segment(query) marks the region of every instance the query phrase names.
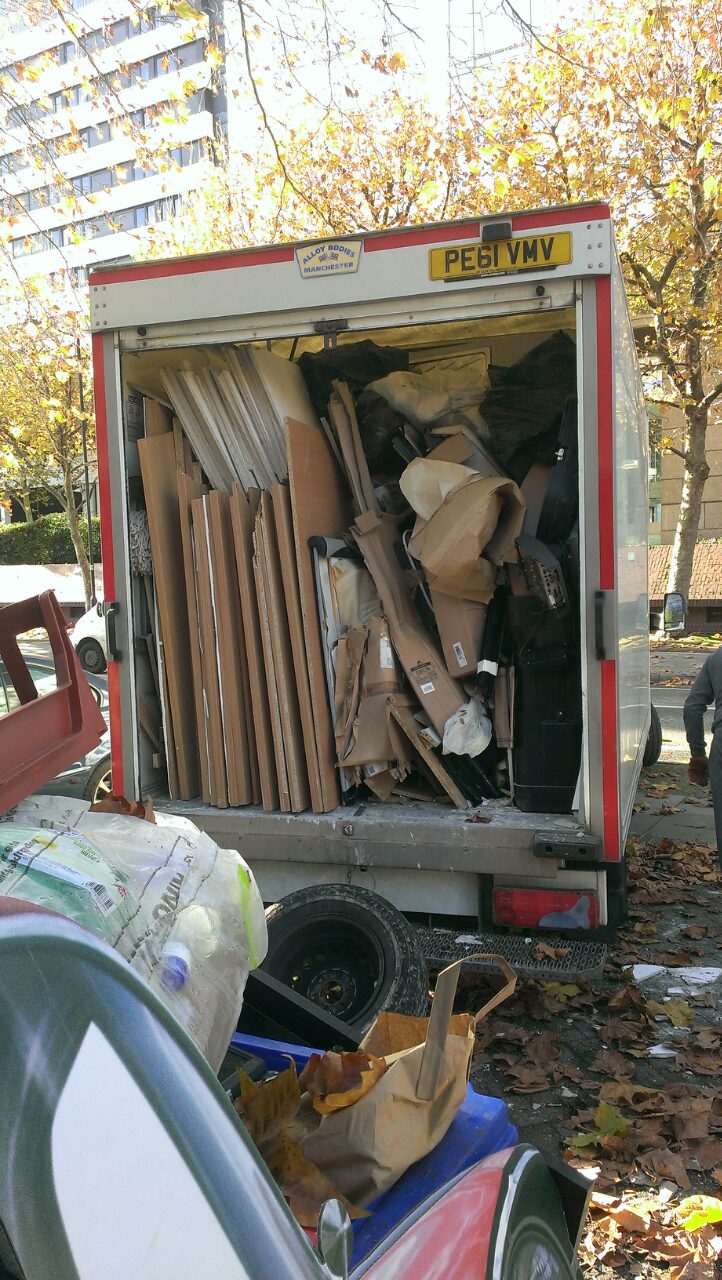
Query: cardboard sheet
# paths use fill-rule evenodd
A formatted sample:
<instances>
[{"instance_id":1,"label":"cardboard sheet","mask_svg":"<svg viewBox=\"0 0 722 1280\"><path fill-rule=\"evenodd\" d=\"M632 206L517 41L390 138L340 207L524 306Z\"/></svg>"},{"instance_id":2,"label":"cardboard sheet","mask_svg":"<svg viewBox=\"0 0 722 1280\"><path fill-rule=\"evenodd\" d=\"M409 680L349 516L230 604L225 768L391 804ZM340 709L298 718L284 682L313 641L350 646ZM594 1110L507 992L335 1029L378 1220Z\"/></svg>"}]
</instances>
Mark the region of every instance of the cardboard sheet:
<instances>
[{"instance_id":1,"label":"cardboard sheet","mask_svg":"<svg viewBox=\"0 0 722 1280\"><path fill-rule=\"evenodd\" d=\"M314 708L312 702L303 625L303 619L293 535L293 523L290 492L288 485L274 485L271 492L278 548L293 659L293 666L300 713L311 803L314 812L324 811L314 723Z\"/></svg>"},{"instance_id":2,"label":"cardboard sheet","mask_svg":"<svg viewBox=\"0 0 722 1280\"><path fill-rule=\"evenodd\" d=\"M205 705L203 691L203 681L199 632L199 611L196 588L196 571L194 557L191 502L200 498L207 492L207 487L181 470L176 475L179 504L179 513L186 592L193 687L193 694L199 750L199 760L202 800L208 805L211 801L210 768Z\"/></svg>"},{"instance_id":3,"label":"cardboard sheet","mask_svg":"<svg viewBox=\"0 0 722 1280\"><path fill-rule=\"evenodd\" d=\"M155 574L155 583L164 649L168 694L177 760L180 799L191 799L200 792L199 752L193 699L188 692L188 674L191 669L191 654L185 580L182 557L179 553L182 544L176 474L174 441L172 429L164 433L138 442L139 453Z\"/></svg>"},{"instance_id":4,"label":"cardboard sheet","mask_svg":"<svg viewBox=\"0 0 722 1280\"><path fill-rule=\"evenodd\" d=\"M311 694L314 710L316 742L324 812L334 809L339 804L339 790L335 767L336 754L316 601L313 568L308 542L313 535L342 538L348 528L351 516L348 493L325 437L318 428L294 419L286 419L289 476L299 588Z\"/></svg>"},{"instance_id":5,"label":"cardboard sheet","mask_svg":"<svg viewBox=\"0 0 722 1280\"><path fill-rule=\"evenodd\" d=\"M198 620L209 761L211 803L220 808L228 808L228 798L222 716L218 675L217 642L213 609L204 497L191 502L194 557L196 569L196 590L198 605Z\"/></svg>"},{"instance_id":6,"label":"cardboard sheet","mask_svg":"<svg viewBox=\"0 0 722 1280\"><path fill-rule=\"evenodd\" d=\"M525 507L521 493L513 481L501 478L487 478L455 464L416 458L405 470L400 481L402 490L414 509L420 512L409 546L411 551L424 567L429 583L440 592L485 604L490 602L496 585L496 567L515 558L515 540L522 531Z\"/></svg>"},{"instance_id":7,"label":"cardboard sheet","mask_svg":"<svg viewBox=\"0 0 722 1280\"><path fill-rule=\"evenodd\" d=\"M389 626L394 649L418 699L419 703L441 736L446 722L466 701L462 688L449 675L440 652L420 622L407 591L402 572L393 548L396 526L370 513L363 513L353 527L353 533L375 582Z\"/></svg>"},{"instance_id":8,"label":"cardboard sheet","mask_svg":"<svg viewBox=\"0 0 722 1280\"><path fill-rule=\"evenodd\" d=\"M379 508L367 461L361 440L353 398L347 384L340 381L333 381L334 389L329 401L329 416L335 428L350 485L356 504L357 513L368 510L378 512Z\"/></svg>"},{"instance_id":9,"label":"cardboard sheet","mask_svg":"<svg viewBox=\"0 0 722 1280\"><path fill-rule=\"evenodd\" d=\"M259 769L259 779L262 805L265 810L272 811L278 808L279 802L268 693L253 565L253 524L255 516L248 499L236 485L230 501L243 627L248 664L250 696Z\"/></svg>"},{"instance_id":10,"label":"cardboard sheet","mask_svg":"<svg viewBox=\"0 0 722 1280\"><path fill-rule=\"evenodd\" d=\"M310 799L299 705L286 606L271 495L268 491L263 491L256 523L261 521L263 526L264 582L275 673L291 810L298 813L309 807Z\"/></svg>"},{"instance_id":11,"label":"cardboard sheet","mask_svg":"<svg viewBox=\"0 0 722 1280\"><path fill-rule=\"evenodd\" d=\"M258 770L252 725L244 633L240 613L240 597L233 550L228 495L212 490L204 500L206 515L212 595L217 638L219 683L226 762L226 770L229 805L240 806L254 802L254 773L257 780Z\"/></svg>"},{"instance_id":12,"label":"cardboard sheet","mask_svg":"<svg viewBox=\"0 0 722 1280\"><path fill-rule=\"evenodd\" d=\"M354 745L342 761L346 767L374 764L385 767L394 760L394 752L388 731L387 698L399 691L399 669L391 644L389 627L385 618L379 616L370 620L361 668L361 691L357 714L353 726Z\"/></svg>"},{"instance_id":13,"label":"cardboard sheet","mask_svg":"<svg viewBox=\"0 0 722 1280\"><path fill-rule=\"evenodd\" d=\"M487 605L465 600L438 592L431 587L430 594L448 673L457 678L476 674L477 664L480 659L486 619Z\"/></svg>"}]
</instances>

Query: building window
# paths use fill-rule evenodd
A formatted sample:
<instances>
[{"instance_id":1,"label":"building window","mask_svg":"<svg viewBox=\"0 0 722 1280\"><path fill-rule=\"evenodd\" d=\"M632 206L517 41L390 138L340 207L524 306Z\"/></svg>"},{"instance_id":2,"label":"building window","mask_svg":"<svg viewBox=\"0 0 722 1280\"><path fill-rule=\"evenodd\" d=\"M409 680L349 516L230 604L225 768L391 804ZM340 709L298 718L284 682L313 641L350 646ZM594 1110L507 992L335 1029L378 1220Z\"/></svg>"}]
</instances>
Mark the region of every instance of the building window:
<instances>
[{"instance_id":1,"label":"building window","mask_svg":"<svg viewBox=\"0 0 722 1280\"><path fill-rule=\"evenodd\" d=\"M650 480L655 479L659 479L661 475L662 455L660 449L653 445L650 449L649 464L649 476Z\"/></svg>"},{"instance_id":2,"label":"building window","mask_svg":"<svg viewBox=\"0 0 722 1280\"><path fill-rule=\"evenodd\" d=\"M717 623L722 622L722 607L716 606L706 608L706 621L709 623Z\"/></svg>"},{"instance_id":3,"label":"building window","mask_svg":"<svg viewBox=\"0 0 722 1280\"><path fill-rule=\"evenodd\" d=\"M653 524L660 523L661 521L661 501L655 501L649 505L649 522Z\"/></svg>"}]
</instances>

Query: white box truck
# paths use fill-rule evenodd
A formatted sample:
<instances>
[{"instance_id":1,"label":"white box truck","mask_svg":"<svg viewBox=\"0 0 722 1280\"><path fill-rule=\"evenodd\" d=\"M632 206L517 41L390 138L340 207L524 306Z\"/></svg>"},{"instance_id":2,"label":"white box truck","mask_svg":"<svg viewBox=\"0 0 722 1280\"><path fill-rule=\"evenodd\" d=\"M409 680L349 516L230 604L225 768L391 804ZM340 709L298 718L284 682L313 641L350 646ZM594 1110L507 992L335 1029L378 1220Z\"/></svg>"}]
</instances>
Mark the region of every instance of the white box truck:
<instances>
[{"instance_id":1,"label":"white box truck","mask_svg":"<svg viewBox=\"0 0 722 1280\"><path fill-rule=\"evenodd\" d=\"M137 441L144 431L138 396L157 393L157 366L181 367L222 344L261 348L290 358L367 339L412 355L485 351L491 367L508 369L560 332L574 345L577 474L577 581L572 602L577 643L555 668L561 709L568 686L578 685L580 713L573 792L564 812L540 812L505 797L484 802L480 821L442 804L357 802L328 812L270 813L257 806L218 809L196 798L171 803L223 846L237 846L252 865L267 902L311 886L338 885L370 889L417 921L532 931L536 928L604 930L624 917L624 849L645 749L650 750L649 618L647 578L648 419L609 207L601 203L558 208L175 260L105 266L91 274L90 284L114 789L132 798L152 791L160 804L167 785L157 752L142 730L140 697L150 688L147 651L140 637L145 584L132 571L129 541L131 512L142 504ZM556 716L517 699L516 730L522 737L536 717L545 732ZM537 749L548 775L555 752L542 732Z\"/></svg>"}]
</instances>

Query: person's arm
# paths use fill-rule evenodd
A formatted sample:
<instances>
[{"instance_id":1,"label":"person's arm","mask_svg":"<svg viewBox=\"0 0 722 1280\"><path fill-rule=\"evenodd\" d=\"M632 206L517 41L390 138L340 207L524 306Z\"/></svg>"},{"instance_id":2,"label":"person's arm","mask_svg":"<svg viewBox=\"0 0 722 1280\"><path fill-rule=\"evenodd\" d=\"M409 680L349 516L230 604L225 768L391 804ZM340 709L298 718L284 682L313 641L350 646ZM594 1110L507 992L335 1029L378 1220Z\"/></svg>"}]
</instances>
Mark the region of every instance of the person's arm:
<instances>
[{"instance_id":1,"label":"person's arm","mask_svg":"<svg viewBox=\"0 0 722 1280\"><path fill-rule=\"evenodd\" d=\"M707 764L704 725L704 714L707 708L714 699L714 692L708 669L708 660L706 660L697 676L684 705L683 714L686 735L690 750L689 780L700 785L706 785L708 768Z\"/></svg>"}]
</instances>

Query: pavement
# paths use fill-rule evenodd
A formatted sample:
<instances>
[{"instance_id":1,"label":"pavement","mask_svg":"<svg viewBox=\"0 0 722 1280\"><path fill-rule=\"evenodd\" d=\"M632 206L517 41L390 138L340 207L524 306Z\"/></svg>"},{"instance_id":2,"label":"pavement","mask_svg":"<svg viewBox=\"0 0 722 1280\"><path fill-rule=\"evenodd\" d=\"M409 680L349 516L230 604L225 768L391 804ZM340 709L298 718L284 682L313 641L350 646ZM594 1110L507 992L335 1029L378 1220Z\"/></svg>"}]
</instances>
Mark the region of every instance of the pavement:
<instances>
[{"instance_id":1,"label":"pavement","mask_svg":"<svg viewBox=\"0 0 722 1280\"><path fill-rule=\"evenodd\" d=\"M653 648L651 659L652 700L659 713L663 732L662 756L656 766L643 770L630 828L630 835L645 840L655 841L665 837L677 842L692 840L700 844L716 845L713 813L709 789L690 785L687 775L689 752L682 719L682 709L690 687L709 651L681 649L673 643ZM712 714L711 709L704 718L710 743Z\"/></svg>"}]
</instances>

